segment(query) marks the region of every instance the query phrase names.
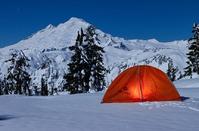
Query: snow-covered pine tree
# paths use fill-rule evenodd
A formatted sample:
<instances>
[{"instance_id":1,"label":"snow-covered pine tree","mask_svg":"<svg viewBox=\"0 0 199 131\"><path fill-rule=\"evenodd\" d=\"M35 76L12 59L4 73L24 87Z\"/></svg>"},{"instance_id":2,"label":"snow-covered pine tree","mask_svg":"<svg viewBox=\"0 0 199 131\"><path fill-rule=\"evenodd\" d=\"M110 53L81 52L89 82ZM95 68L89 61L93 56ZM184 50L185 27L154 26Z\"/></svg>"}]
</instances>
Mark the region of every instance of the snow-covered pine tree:
<instances>
[{"instance_id":1,"label":"snow-covered pine tree","mask_svg":"<svg viewBox=\"0 0 199 131\"><path fill-rule=\"evenodd\" d=\"M167 75L171 81L175 81L176 79L176 73L178 72L178 68L176 66L175 68L172 61L169 61L168 65L167 74Z\"/></svg>"},{"instance_id":2,"label":"snow-covered pine tree","mask_svg":"<svg viewBox=\"0 0 199 131\"><path fill-rule=\"evenodd\" d=\"M41 95L44 96L48 96L48 90L47 79L43 76L42 75L41 82Z\"/></svg>"},{"instance_id":3,"label":"snow-covered pine tree","mask_svg":"<svg viewBox=\"0 0 199 131\"><path fill-rule=\"evenodd\" d=\"M178 80L182 79L184 76L181 71L179 71L179 75L177 79Z\"/></svg>"},{"instance_id":4,"label":"snow-covered pine tree","mask_svg":"<svg viewBox=\"0 0 199 131\"><path fill-rule=\"evenodd\" d=\"M3 89L3 80L0 80L0 95L3 95L4 94Z\"/></svg>"},{"instance_id":5,"label":"snow-covered pine tree","mask_svg":"<svg viewBox=\"0 0 199 131\"><path fill-rule=\"evenodd\" d=\"M26 94L32 95L30 94L29 85L31 79L30 78L29 72L28 74L27 69L29 66L28 62L29 60L24 54L22 51L18 53L20 54L19 55L16 61L16 62L13 72L14 78L16 82L16 88L15 93L18 94L23 94L28 95ZM28 94L27 92L28 90Z\"/></svg>"},{"instance_id":6,"label":"snow-covered pine tree","mask_svg":"<svg viewBox=\"0 0 199 131\"><path fill-rule=\"evenodd\" d=\"M194 24L193 27L192 34L193 32L193 37L188 40L189 44L189 48L188 46L189 52L187 54L188 62L187 60L187 65L188 65L185 69L185 76L189 76L192 77L192 73L197 73L199 76L199 24Z\"/></svg>"},{"instance_id":7,"label":"snow-covered pine tree","mask_svg":"<svg viewBox=\"0 0 199 131\"><path fill-rule=\"evenodd\" d=\"M15 94L26 94L31 95L31 93L29 89L30 77L29 72L28 74L27 69L29 66L28 61L29 61L27 57L26 57L22 51L15 51L15 52L11 54L11 58L5 62L11 62L10 67L8 67L7 81L6 82L8 86L9 87L7 87L10 93L9 94L14 91Z\"/></svg>"},{"instance_id":8,"label":"snow-covered pine tree","mask_svg":"<svg viewBox=\"0 0 199 131\"><path fill-rule=\"evenodd\" d=\"M83 76L84 74L83 69L84 71L83 62L84 64L83 59L84 59L83 57L82 42L83 44L84 34L82 28L80 34L78 31L78 33L75 45L69 47L70 50L74 53L72 57L71 56L71 61L68 65L68 72L64 77L65 81L66 79L65 89L70 92L70 94L80 93L83 92L84 83Z\"/></svg>"},{"instance_id":9,"label":"snow-covered pine tree","mask_svg":"<svg viewBox=\"0 0 199 131\"><path fill-rule=\"evenodd\" d=\"M9 94L9 86L8 85L6 76L5 75L2 81L1 87L4 95L5 93L6 95Z\"/></svg>"},{"instance_id":10,"label":"snow-covered pine tree","mask_svg":"<svg viewBox=\"0 0 199 131\"><path fill-rule=\"evenodd\" d=\"M7 73L4 77L6 85L5 83L4 95L5 94L12 94L15 90L16 84L15 86L16 80L15 82L13 71L15 67L17 57L17 53L16 52L12 52L10 55L11 58L5 61L5 62L9 64L9 66L7 70Z\"/></svg>"},{"instance_id":11,"label":"snow-covered pine tree","mask_svg":"<svg viewBox=\"0 0 199 131\"><path fill-rule=\"evenodd\" d=\"M24 78L22 78L23 80L22 86L23 88L23 94L31 96L32 94L32 89L30 89L30 85L31 79L30 74L28 72L24 71L23 73L24 73L22 77Z\"/></svg>"},{"instance_id":12,"label":"snow-covered pine tree","mask_svg":"<svg viewBox=\"0 0 199 131\"><path fill-rule=\"evenodd\" d=\"M87 93L89 90L99 91L103 90L105 86L105 78L104 80L106 70L104 66L103 59L103 55L104 51L102 47L100 46L100 42L98 38L97 39L97 34L94 27L93 26L89 26L86 30L84 43L83 44L84 52L86 60L84 64L85 73L84 80L84 86Z\"/></svg>"},{"instance_id":13,"label":"snow-covered pine tree","mask_svg":"<svg viewBox=\"0 0 199 131\"><path fill-rule=\"evenodd\" d=\"M190 76L188 77L192 78L192 75L193 71L191 62L188 61L186 62L188 66L185 68L184 67L185 72L184 70L184 76Z\"/></svg>"},{"instance_id":14,"label":"snow-covered pine tree","mask_svg":"<svg viewBox=\"0 0 199 131\"><path fill-rule=\"evenodd\" d=\"M52 66L50 65L48 69L48 73L49 71L48 76L49 74L48 83L48 87L49 95L53 95L58 92L55 91L57 91L57 87L55 87L55 83L59 76L58 75L58 70L57 70Z\"/></svg>"},{"instance_id":15,"label":"snow-covered pine tree","mask_svg":"<svg viewBox=\"0 0 199 131\"><path fill-rule=\"evenodd\" d=\"M0 95L8 94L8 91L6 87L6 81L5 77L2 79L0 79Z\"/></svg>"}]
</instances>

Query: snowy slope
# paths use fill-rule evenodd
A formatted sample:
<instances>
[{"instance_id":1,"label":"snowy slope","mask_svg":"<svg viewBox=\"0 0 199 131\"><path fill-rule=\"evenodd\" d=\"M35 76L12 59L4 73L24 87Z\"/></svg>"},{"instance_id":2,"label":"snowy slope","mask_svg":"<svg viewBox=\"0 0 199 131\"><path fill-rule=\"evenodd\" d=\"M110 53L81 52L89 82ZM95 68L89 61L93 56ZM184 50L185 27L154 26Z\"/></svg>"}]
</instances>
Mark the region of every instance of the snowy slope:
<instances>
[{"instance_id":1,"label":"snowy slope","mask_svg":"<svg viewBox=\"0 0 199 131\"><path fill-rule=\"evenodd\" d=\"M0 48L0 74L2 78L7 71L7 66L10 65L4 62L10 57L9 54L15 50L22 50L29 59L31 60L30 63L31 66L29 70L32 75L33 83L39 85L40 81L41 75L47 72L49 77L50 82L52 78L52 75L57 74L58 78L54 80L55 85L54 86L58 88L63 84L63 75L67 70L67 64L70 60L71 53L68 48L71 45L75 43L76 35L77 37L77 31L79 31L82 27L84 31L90 24L83 20L78 18L70 18L67 22L60 24L57 26L48 25L45 29L39 31L30 37L15 44L4 48ZM101 42L101 46L103 46L106 52L104 55L105 67L111 72L107 76L107 85L114 79L117 74L128 67L139 64L147 64L155 66L165 71L167 70L167 63L172 60L175 66L179 68L178 76L180 72L183 73L183 69L186 65L187 41L160 42L154 39L146 40L126 40L122 38L114 37L101 31L102 30L97 29L98 36ZM41 65L47 61L49 61L49 66L45 69L41 69Z\"/></svg>"},{"instance_id":2,"label":"snowy slope","mask_svg":"<svg viewBox=\"0 0 199 131\"><path fill-rule=\"evenodd\" d=\"M49 48L58 48L60 49L67 46L69 44L74 43L75 39L77 35L77 31L81 30L79 29L81 28L85 28L89 26L90 24L85 22L84 20L76 18L72 18L67 21L67 22L60 24L56 27L55 27L52 25L48 25L46 28L39 31L28 38L29 39L23 40L13 45L7 47L2 50L17 49L36 49L41 50Z\"/></svg>"},{"instance_id":3,"label":"snowy slope","mask_svg":"<svg viewBox=\"0 0 199 131\"><path fill-rule=\"evenodd\" d=\"M100 104L101 100L103 96L103 93L84 94L76 95L69 95L53 96L43 97L7 96L0 96L0 101L1 105L0 112L0 130L3 131L94 131L131 131L129 130L138 131L198 131L199 127L199 95L195 93L199 91L199 83L196 89L190 91L191 87L184 88L182 89L178 89L182 96L188 96L191 98L182 102L154 102L119 104ZM191 85L192 81L187 80L186 82L177 82L182 85L186 84L187 85ZM197 79L195 82L199 80Z\"/></svg>"}]
</instances>

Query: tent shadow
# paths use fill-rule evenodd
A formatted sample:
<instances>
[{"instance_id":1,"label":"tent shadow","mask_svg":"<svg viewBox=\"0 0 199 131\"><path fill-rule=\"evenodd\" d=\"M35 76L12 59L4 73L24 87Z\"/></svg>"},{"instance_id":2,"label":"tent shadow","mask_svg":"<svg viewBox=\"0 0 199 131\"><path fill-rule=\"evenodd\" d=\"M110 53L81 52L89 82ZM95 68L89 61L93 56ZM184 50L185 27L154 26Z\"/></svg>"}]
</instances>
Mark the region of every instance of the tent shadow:
<instances>
[{"instance_id":1,"label":"tent shadow","mask_svg":"<svg viewBox=\"0 0 199 131\"><path fill-rule=\"evenodd\" d=\"M9 115L0 115L0 121L3 121L13 119L17 117L10 115Z\"/></svg>"},{"instance_id":2,"label":"tent shadow","mask_svg":"<svg viewBox=\"0 0 199 131\"><path fill-rule=\"evenodd\" d=\"M191 98L189 97L181 96L181 101L185 101Z\"/></svg>"}]
</instances>

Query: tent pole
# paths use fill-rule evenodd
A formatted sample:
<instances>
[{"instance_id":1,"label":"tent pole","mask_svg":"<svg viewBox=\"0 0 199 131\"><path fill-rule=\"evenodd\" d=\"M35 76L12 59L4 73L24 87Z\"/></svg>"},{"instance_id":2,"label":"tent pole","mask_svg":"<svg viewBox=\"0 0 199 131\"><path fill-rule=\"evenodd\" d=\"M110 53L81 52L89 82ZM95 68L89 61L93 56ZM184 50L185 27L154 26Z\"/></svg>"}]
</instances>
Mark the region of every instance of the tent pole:
<instances>
[{"instance_id":1,"label":"tent pole","mask_svg":"<svg viewBox=\"0 0 199 131\"><path fill-rule=\"evenodd\" d=\"M140 71L140 67L138 67L138 73L139 79L140 91L141 100L143 103L143 97L142 86L141 75Z\"/></svg>"}]
</instances>

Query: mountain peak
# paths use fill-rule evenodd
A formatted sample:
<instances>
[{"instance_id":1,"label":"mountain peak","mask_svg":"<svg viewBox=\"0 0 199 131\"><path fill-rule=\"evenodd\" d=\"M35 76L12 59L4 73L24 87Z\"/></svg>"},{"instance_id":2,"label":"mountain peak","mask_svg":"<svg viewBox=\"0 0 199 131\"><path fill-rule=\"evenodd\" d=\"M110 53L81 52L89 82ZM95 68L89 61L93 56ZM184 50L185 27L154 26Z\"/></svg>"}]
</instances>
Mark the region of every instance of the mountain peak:
<instances>
[{"instance_id":1,"label":"mountain peak","mask_svg":"<svg viewBox=\"0 0 199 131\"><path fill-rule=\"evenodd\" d=\"M82 28L84 31L88 26L92 25L82 19L74 17L72 17L67 21L56 26L54 26L51 24L47 26L43 29L35 33L26 39L18 42L18 43L15 44L4 48L7 49L22 49L20 50L27 49L35 49L42 50L48 48L56 48L58 49L63 48L69 45L74 43L77 36L77 32Z\"/></svg>"},{"instance_id":2,"label":"mountain peak","mask_svg":"<svg viewBox=\"0 0 199 131\"><path fill-rule=\"evenodd\" d=\"M159 43L159 41L157 39L153 38L152 39L148 39L149 42L155 43Z\"/></svg>"},{"instance_id":3,"label":"mountain peak","mask_svg":"<svg viewBox=\"0 0 199 131\"><path fill-rule=\"evenodd\" d=\"M71 26L72 27L77 27L75 26L84 28L90 26L88 25L92 25L91 24L80 18L75 17L71 17L69 20L62 24L58 25L59 26L57 27L62 26L60 27L67 26L67 28Z\"/></svg>"},{"instance_id":4,"label":"mountain peak","mask_svg":"<svg viewBox=\"0 0 199 131\"><path fill-rule=\"evenodd\" d=\"M51 24L48 25L48 27L47 25L45 29L51 29L55 27Z\"/></svg>"},{"instance_id":5,"label":"mountain peak","mask_svg":"<svg viewBox=\"0 0 199 131\"><path fill-rule=\"evenodd\" d=\"M80 18L75 17L71 17L67 22L81 22L88 23L86 21Z\"/></svg>"}]
</instances>

